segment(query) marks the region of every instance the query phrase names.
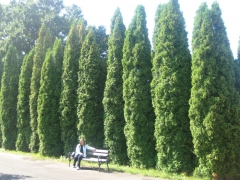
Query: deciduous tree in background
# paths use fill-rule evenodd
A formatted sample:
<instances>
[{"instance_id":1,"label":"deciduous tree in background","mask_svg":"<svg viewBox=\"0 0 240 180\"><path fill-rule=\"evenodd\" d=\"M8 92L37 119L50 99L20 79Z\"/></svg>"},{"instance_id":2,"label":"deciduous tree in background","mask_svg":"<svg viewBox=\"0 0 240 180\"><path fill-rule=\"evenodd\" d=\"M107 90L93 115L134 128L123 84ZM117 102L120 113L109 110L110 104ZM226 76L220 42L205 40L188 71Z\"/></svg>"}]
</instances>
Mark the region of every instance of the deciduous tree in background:
<instances>
[{"instance_id":1,"label":"deciduous tree in background","mask_svg":"<svg viewBox=\"0 0 240 180\"><path fill-rule=\"evenodd\" d=\"M108 41L108 49L107 72L107 78L105 86L104 96L103 100L104 110L104 127L105 141L106 145L110 150L111 155L111 159L113 163L122 164L126 164L127 160L126 141L124 133L124 128L125 122L123 109L124 107L123 96L122 98L123 92L122 67L122 59L123 55L122 51L124 42L125 34L126 27L123 23L122 15L119 8L115 12L111 24L111 32Z\"/></svg>"},{"instance_id":2,"label":"deciduous tree in background","mask_svg":"<svg viewBox=\"0 0 240 180\"><path fill-rule=\"evenodd\" d=\"M18 134L16 144L16 150L19 151L23 151L28 152L29 150L30 139L31 135L30 116L29 102L30 88L32 72L33 65L34 49L32 49L29 54L27 54L24 58L23 63L21 69L19 80L18 96L17 109L17 124Z\"/></svg>"},{"instance_id":3,"label":"deciduous tree in background","mask_svg":"<svg viewBox=\"0 0 240 180\"><path fill-rule=\"evenodd\" d=\"M31 132L30 148L31 152L38 152L39 148L39 139L37 131L37 127L38 125L37 120L38 116L37 107L37 100L39 92L40 85L41 71L42 65L46 55L47 49L52 47L52 37L49 29L43 24L39 32L39 37L37 40L35 48L35 52L33 60L33 67L31 80L30 91L30 102L29 100L30 106L30 115L31 119L30 122L32 133Z\"/></svg>"},{"instance_id":4,"label":"deciduous tree in background","mask_svg":"<svg viewBox=\"0 0 240 180\"><path fill-rule=\"evenodd\" d=\"M18 52L18 56L21 57L25 54L29 53L32 48L34 47L36 39L38 38L39 29L40 29L43 22L47 27L49 27L53 37L57 37L64 40L69 32L70 26L74 20L78 19L82 16L82 12L79 6L74 5L70 7L64 6L63 1L61 0L33 0L15 1L15 0L6 5L0 5L0 40L0 51L2 51L4 56L6 53L6 49L7 45L11 44L15 46ZM23 59L19 58L20 62Z\"/></svg>"},{"instance_id":5,"label":"deciduous tree in background","mask_svg":"<svg viewBox=\"0 0 240 180\"><path fill-rule=\"evenodd\" d=\"M1 103L0 117L2 133L2 146L4 149L11 150L15 150L15 144L17 137L17 100L18 92L19 70L19 65L17 57L17 52L16 48L11 45L10 45L7 52L6 56L4 60L4 67L1 85L0 103Z\"/></svg>"},{"instance_id":6,"label":"deciduous tree in background","mask_svg":"<svg viewBox=\"0 0 240 180\"><path fill-rule=\"evenodd\" d=\"M155 166L155 158L156 154L155 150L154 131L154 126L155 118L151 100L150 87L150 83L152 79L151 68L152 68L151 61L151 49L150 42L148 38L148 31L146 25L146 17L145 10L143 6L139 5L136 9L132 21L127 30L123 50L123 59L122 63L123 67L123 88L124 110L124 115L126 123L124 128L124 132L126 137L127 149L128 156L130 160L131 165L134 167L146 168Z\"/></svg>"},{"instance_id":7,"label":"deciduous tree in background","mask_svg":"<svg viewBox=\"0 0 240 180\"><path fill-rule=\"evenodd\" d=\"M240 37L238 43L237 55L237 59L239 66L240 64Z\"/></svg>"},{"instance_id":8,"label":"deciduous tree in background","mask_svg":"<svg viewBox=\"0 0 240 180\"><path fill-rule=\"evenodd\" d=\"M153 66L152 70L153 76L153 80L151 84L152 88L153 99L152 99L156 115L155 130L157 157L158 155L157 168L158 168L164 171L177 173L184 172L191 173L194 168L194 156L192 152L193 150L192 137L189 126L190 126L190 121L188 117L189 104L188 103L190 97L191 81L191 56L188 47L187 33L185 30L185 22L178 3L178 0L170 0L168 4L159 6L157 12L155 20L156 21L154 33L154 50L155 56L153 60Z\"/></svg>"}]
</instances>

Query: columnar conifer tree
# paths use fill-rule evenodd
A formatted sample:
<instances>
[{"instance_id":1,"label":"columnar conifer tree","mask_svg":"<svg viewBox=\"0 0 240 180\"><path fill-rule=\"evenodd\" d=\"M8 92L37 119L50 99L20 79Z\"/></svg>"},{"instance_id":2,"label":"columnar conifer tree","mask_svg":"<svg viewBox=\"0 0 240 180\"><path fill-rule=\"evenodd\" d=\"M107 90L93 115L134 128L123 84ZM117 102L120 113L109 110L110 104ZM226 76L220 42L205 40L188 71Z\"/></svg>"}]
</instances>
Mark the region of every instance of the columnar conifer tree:
<instances>
[{"instance_id":1,"label":"columnar conifer tree","mask_svg":"<svg viewBox=\"0 0 240 180\"><path fill-rule=\"evenodd\" d=\"M3 72L3 64L4 66L3 61L2 57L3 59L1 52L0 53L0 90L1 88L1 84ZM239 56L239 58L240 58L240 57Z\"/></svg>"},{"instance_id":2,"label":"columnar conifer tree","mask_svg":"<svg viewBox=\"0 0 240 180\"><path fill-rule=\"evenodd\" d=\"M16 144L16 150L19 151L25 151L25 152L29 151L30 138L31 134L30 117L29 101L30 89L31 79L33 64L34 49L32 49L29 54L24 57L23 63L21 67L21 70L19 80L18 98L17 107L17 122L18 134Z\"/></svg>"},{"instance_id":3,"label":"columnar conifer tree","mask_svg":"<svg viewBox=\"0 0 240 180\"><path fill-rule=\"evenodd\" d=\"M138 5L135 11L135 14L129 27L126 33L126 37L124 42L123 53L123 98L125 103L124 106L124 115L126 123L124 128L124 132L126 137L128 158L129 157L131 165L135 167L146 168L155 166L155 158L156 154L155 150L154 131L154 122L155 118L153 109L151 101L150 84L152 79L151 68L152 68L151 61L151 49L150 42L148 38L148 31L146 25L146 16L144 6Z\"/></svg>"},{"instance_id":4,"label":"columnar conifer tree","mask_svg":"<svg viewBox=\"0 0 240 180\"><path fill-rule=\"evenodd\" d=\"M102 105L102 97L99 90L100 68L100 59L99 55L98 46L96 42L96 37L93 29L90 29L86 37L82 47L80 60L79 65L79 71L78 75L79 79L78 96L78 117L79 121L78 128L78 135L85 137L88 144L99 148L103 146L103 138L104 140L103 131L103 121L102 112L98 110Z\"/></svg>"},{"instance_id":5,"label":"columnar conifer tree","mask_svg":"<svg viewBox=\"0 0 240 180\"><path fill-rule=\"evenodd\" d=\"M63 59L63 51L61 41L60 39L56 39L54 45L53 50L48 50L47 54L42 67L41 74L40 88L39 92L38 101L38 131L40 142L40 146L39 150L40 154L50 156L54 156L59 157L62 153L62 148L60 128L59 110L59 105L60 93L59 89L62 85L58 83L61 82L61 75L59 70L61 70L61 63Z\"/></svg>"},{"instance_id":6,"label":"columnar conifer tree","mask_svg":"<svg viewBox=\"0 0 240 180\"><path fill-rule=\"evenodd\" d=\"M125 122L123 109L124 107L123 99L122 94L123 96L122 65L122 59L123 55L122 51L124 42L126 28L124 27L122 16L119 8L118 7L112 19L111 28L111 32L108 41L108 46L109 46L108 50L107 71L108 72L107 77L105 88L103 101L104 109L104 130L105 140L106 146L110 149L112 162L120 164L126 164L127 160L126 141L124 133L124 128Z\"/></svg>"},{"instance_id":7,"label":"columnar conifer tree","mask_svg":"<svg viewBox=\"0 0 240 180\"><path fill-rule=\"evenodd\" d=\"M160 19L160 17L161 17L164 15L161 16L161 13L167 5L168 4L159 4L156 10L155 17L155 26L153 30L153 36L152 40L153 44L153 50L154 48L153 54L155 54L154 51L158 51L157 50L156 46L159 44L158 41L158 37L160 34L161 27L161 23L159 23ZM166 13L166 10L165 11ZM154 79L153 80L154 82ZM152 85L152 82L151 83Z\"/></svg>"},{"instance_id":8,"label":"columnar conifer tree","mask_svg":"<svg viewBox=\"0 0 240 180\"><path fill-rule=\"evenodd\" d=\"M223 21L221 17L221 11L217 3L213 3L211 11L210 11L205 3L201 5L197 12L194 25L193 38L192 83L189 116L191 120L190 122L190 126L193 137L194 151L199 160L199 166L196 172L204 173L208 175L217 174L219 179L239 179L239 163L238 158L240 157L239 152L240 142L239 101L239 96L234 87L234 81L233 58Z\"/></svg>"},{"instance_id":9,"label":"columnar conifer tree","mask_svg":"<svg viewBox=\"0 0 240 180\"><path fill-rule=\"evenodd\" d=\"M106 35L106 30L104 26L99 26L96 30L95 27L93 27L95 32L96 38L96 42L98 46L99 50L100 62L99 67L100 65L100 75L98 83L99 91L99 95L100 95L99 99L103 99L104 93L105 84L106 80L107 72L107 61L108 43L108 35ZM102 102L99 107L99 116L103 117L104 115L104 108ZM103 114L100 114L101 113Z\"/></svg>"},{"instance_id":10,"label":"columnar conifer tree","mask_svg":"<svg viewBox=\"0 0 240 180\"><path fill-rule=\"evenodd\" d=\"M153 75L153 80L151 84L153 93L153 103L156 115L155 130L157 157L158 155L157 168L158 168L164 171L177 173L184 172L192 173L194 166L193 164L194 160L192 151L193 149L192 138L189 126L190 126L190 121L188 117L189 104L188 103L190 97L191 81L191 56L188 47L187 33L185 30L185 22L178 3L178 0L170 0L169 3L163 6L159 6L157 12L155 21L156 21L154 33L155 33L154 46L155 57L153 60L153 67L152 71Z\"/></svg>"},{"instance_id":11,"label":"columnar conifer tree","mask_svg":"<svg viewBox=\"0 0 240 180\"><path fill-rule=\"evenodd\" d=\"M77 123L78 125L77 118L77 96L78 80L77 76L78 70L78 63L81 49L83 41L84 41L86 32L85 27L84 21L83 19L76 23L76 22L72 24L66 43L66 46L64 52L63 68L62 81L62 87L60 107L61 115L61 138L64 143L64 153L66 154L71 151L73 151L76 145L78 136L77 133Z\"/></svg>"},{"instance_id":12,"label":"columnar conifer tree","mask_svg":"<svg viewBox=\"0 0 240 180\"><path fill-rule=\"evenodd\" d=\"M3 71L3 64L2 55L0 51L0 92L1 90L1 83ZM0 121L0 147L2 147L2 134L1 123L1 119Z\"/></svg>"},{"instance_id":13,"label":"columnar conifer tree","mask_svg":"<svg viewBox=\"0 0 240 180\"><path fill-rule=\"evenodd\" d=\"M37 131L37 125L38 127L37 120L38 116L37 109L37 100L39 92L41 71L42 65L48 48L52 47L52 38L50 32L50 30L43 24L39 32L39 37L37 40L35 48L35 52L33 60L33 67L31 80L30 91L30 102L29 100L30 106L30 116L31 118L30 123L32 132L31 135L30 144L30 148L31 152L38 152L39 148L39 137Z\"/></svg>"},{"instance_id":14,"label":"columnar conifer tree","mask_svg":"<svg viewBox=\"0 0 240 180\"><path fill-rule=\"evenodd\" d=\"M19 65L17 57L17 52L16 48L11 45L10 45L7 52L4 63L4 67L1 85L1 93L0 98L1 96L0 102L1 104L0 117L2 132L2 147L5 149L11 150L15 150L15 144L17 137L17 110L16 112L17 106L18 85L19 77Z\"/></svg>"},{"instance_id":15,"label":"columnar conifer tree","mask_svg":"<svg viewBox=\"0 0 240 180\"><path fill-rule=\"evenodd\" d=\"M240 38L238 42L237 58L238 59L235 59L234 63L235 79L235 86L238 92L240 93Z\"/></svg>"}]
</instances>

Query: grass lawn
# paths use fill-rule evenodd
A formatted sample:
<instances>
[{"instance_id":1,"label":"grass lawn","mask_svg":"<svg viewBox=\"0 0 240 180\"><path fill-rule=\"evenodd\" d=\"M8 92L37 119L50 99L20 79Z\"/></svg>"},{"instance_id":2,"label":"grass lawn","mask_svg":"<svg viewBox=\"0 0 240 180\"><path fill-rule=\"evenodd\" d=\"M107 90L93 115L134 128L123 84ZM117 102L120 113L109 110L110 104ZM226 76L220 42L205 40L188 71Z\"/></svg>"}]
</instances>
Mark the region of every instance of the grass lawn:
<instances>
[{"instance_id":1,"label":"grass lawn","mask_svg":"<svg viewBox=\"0 0 240 180\"><path fill-rule=\"evenodd\" d=\"M110 163L109 165L110 171L122 172L132 174L137 174L150 177L157 177L172 180L209 180L209 178L200 178L191 176L187 176L183 174L171 174L159 171L160 170L152 169L142 169L134 168L127 166L123 166L112 164ZM41 160L49 160L64 163L68 164L68 159L67 161L66 157L62 156L59 158L47 157L39 155L41 154L35 153L28 153L16 151L8 151L0 148L0 152L4 152L9 153L23 155L28 156L34 159ZM84 161L80 164L84 167L89 167L98 168L98 164L96 163L86 162ZM104 164L100 167L102 168L106 168L108 167Z\"/></svg>"}]
</instances>

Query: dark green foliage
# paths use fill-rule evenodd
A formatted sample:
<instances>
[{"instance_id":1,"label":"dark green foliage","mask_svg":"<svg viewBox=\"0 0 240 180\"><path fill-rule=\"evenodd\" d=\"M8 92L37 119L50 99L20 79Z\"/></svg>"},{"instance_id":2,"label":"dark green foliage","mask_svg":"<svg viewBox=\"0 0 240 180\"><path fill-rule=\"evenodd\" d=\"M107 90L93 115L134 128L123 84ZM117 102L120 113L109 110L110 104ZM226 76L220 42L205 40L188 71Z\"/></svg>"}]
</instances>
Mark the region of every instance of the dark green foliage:
<instances>
[{"instance_id":1,"label":"dark green foliage","mask_svg":"<svg viewBox=\"0 0 240 180\"><path fill-rule=\"evenodd\" d=\"M156 117L155 127L156 147L158 154L157 168L167 172L177 173L186 172L189 174L194 170L194 160L192 138L191 133L189 128L190 122L188 115L189 106L188 102L190 97L191 81L191 56L188 47L187 33L185 30L185 22L178 3L178 0L170 0L169 3L163 6L159 6L157 12L155 21L154 40L153 38L155 56L153 60L153 67L152 71L153 75L153 79L151 85L152 87L153 101Z\"/></svg>"},{"instance_id":2,"label":"dark green foliage","mask_svg":"<svg viewBox=\"0 0 240 180\"><path fill-rule=\"evenodd\" d=\"M78 75L77 77L78 69L78 63L80 55L82 44L84 40L86 31L85 30L85 25L83 19L76 23L72 24L67 40L65 49L64 54L63 71L62 78L62 87L60 107L61 115L61 137L64 144L64 153L66 154L71 151L73 151L76 145L78 136L77 133L77 126L78 122L77 113L77 101Z\"/></svg>"},{"instance_id":3,"label":"dark green foliage","mask_svg":"<svg viewBox=\"0 0 240 180\"><path fill-rule=\"evenodd\" d=\"M99 49L99 53L102 58L104 57L104 52L105 54L108 49L108 43L107 45L108 40L108 36L106 34L106 28L104 26L100 26L97 28L93 27L96 37L96 41L98 45Z\"/></svg>"},{"instance_id":4,"label":"dark green foliage","mask_svg":"<svg viewBox=\"0 0 240 180\"><path fill-rule=\"evenodd\" d=\"M131 165L135 167L146 168L155 166L155 158L156 154L155 150L154 131L154 122L155 118L151 100L150 87L150 83L152 79L151 70L151 48L150 43L148 37L148 31L146 27L146 16L145 11L143 6L138 6L135 11L135 14L129 27L126 33L126 37L124 42L123 53L123 98L125 103L124 108L124 115L126 123L124 128L124 132L126 137L128 158L129 157Z\"/></svg>"},{"instance_id":5,"label":"dark green foliage","mask_svg":"<svg viewBox=\"0 0 240 180\"><path fill-rule=\"evenodd\" d=\"M159 16L161 15L161 13L167 5L168 4L159 4L156 10L155 17L155 26L154 28L152 42L153 40L153 49L154 49L153 53L155 54L154 51L157 51L156 45L157 46L158 44L158 36L160 36L161 24L159 23L160 19L163 16Z\"/></svg>"},{"instance_id":6,"label":"dark green foliage","mask_svg":"<svg viewBox=\"0 0 240 180\"><path fill-rule=\"evenodd\" d=\"M123 93L122 66L122 60L123 54L122 52L125 35L125 31L126 29L124 25L121 13L119 7L115 12L115 13L112 19L111 28L111 33L108 40L108 45L109 45L108 49L107 72L108 72L107 77L104 93L103 103L104 107L104 128L105 142L106 146L110 149L112 163L122 164L126 164L127 160L126 141L124 133L124 128L125 122L123 109L124 107L123 96L122 98Z\"/></svg>"},{"instance_id":7,"label":"dark green foliage","mask_svg":"<svg viewBox=\"0 0 240 180\"><path fill-rule=\"evenodd\" d=\"M30 117L29 101L30 89L32 71L33 65L34 49L32 49L29 54L25 56L21 69L19 80L18 98L17 107L17 122L18 134L16 144L16 150L19 151L23 151L28 152L29 150L30 138L31 134Z\"/></svg>"},{"instance_id":8,"label":"dark green foliage","mask_svg":"<svg viewBox=\"0 0 240 180\"><path fill-rule=\"evenodd\" d=\"M3 58L1 52L0 53L0 90L1 88L1 84L3 72L4 63L3 62Z\"/></svg>"},{"instance_id":9,"label":"dark green foliage","mask_svg":"<svg viewBox=\"0 0 240 180\"><path fill-rule=\"evenodd\" d=\"M3 71L3 62L1 52L0 55L0 92L1 90L1 83ZM2 134L1 123L1 119L0 121L0 149L2 146ZM0 11L1 9L1 4L0 6Z\"/></svg>"},{"instance_id":10,"label":"dark green foliage","mask_svg":"<svg viewBox=\"0 0 240 180\"><path fill-rule=\"evenodd\" d=\"M240 40L239 38L238 44L237 59L235 59L234 64L235 78L235 86L238 92L240 93Z\"/></svg>"},{"instance_id":11,"label":"dark green foliage","mask_svg":"<svg viewBox=\"0 0 240 180\"><path fill-rule=\"evenodd\" d=\"M99 99L103 99L105 85L107 73L107 62L108 44L108 35L106 35L106 30L104 26L100 26L97 28L93 27L96 37L96 42L98 46L100 59L99 60L100 72L100 76L98 81L99 93L100 96ZM104 108L102 103L99 107L99 116L103 117L104 115ZM100 116L100 111L103 114L101 115Z\"/></svg>"},{"instance_id":12,"label":"dark green foliage","mask_svg":"<svg viewBox=\"0 0 240 180\"><path fill-rule=\"evenodd\" d=\"M100 67L100 59L99 55L98 46L96 42L96 37L93 29L90 29L86 37L82 47L80 60L79 63L79 71L78 75L79 81L78 79L79 84L78 91L78 110L77 112L79 121L78 126L78 135L84 137L89 145L99 148L103 147L103 138L104 140L103 131L103 114L101 110L102 108L102 96L99 91Z\"/></svg>"},{"instance_id":13,"label":"dark green foliage","mask_svg":"<svg viewBox=\"0 0 240 180\"><path fill-rule=\"evenodd\" d=\"M63 146L61 142L60 120L59 117L59 105L61 81L61 69L63 57L63 50L61 40L56 39L53 49L48 51L42 67L41 74L40 88L39 92L38 101L38 108L37 106L38 114L38 128L37 128L39 136L40 141L40 145L39 150L40 154L47 156L52 156L59 157L62 153Z\"/></svg>"},{"instance_id":14,"label":"dark green foliage","mask_svg":"<svg viewBox=\"0 0 240 180\"><path fill-rule=\"evenodd\" d=\"M206 4L202 4L197 12L197 15L195 19L193 35L193 51L192 74L192 84L189 115L190 119L190 127L193 137L194 151L199 160L199 166L195 172L211 176L212 172L218 175L219 179L240 179L239 173L240 141L239 102L239 96L234 86L234 79L233 58L223 21L221 17L221 11L218 4L214 2L211 10L208 9Z\"/></svg>"},{"instance_id":15,"label":"dark green foliage","mask_svg":"<svg viewBox=\"0 0 240 180\"><path fill-rule=\"evenodd\" d=\"M18 85L19 77L19 67L16 48L11 45L10 45L7 52L6 56L4 60L4 67L1 85L1 92L0 96L1 98L0 100L1 104L0 117L2 133L2 147L5 149L11 150L15 150L15 144L17 136L17 110L16 112L17 106Z\"/></svg>"},{"instance_id":16,"label":"dark green foliage","mask_svg":"<svg viewBox=\"0 0 240 180\"><path fill-rule=\"evenodd\" d=\"M30 144L30 148L31 152L38 152L39 146L39 139L37 131L37 125L38 127L37 120L38 116L37 109L37 100L39 92L40 85L41 71L43 60L44 62L46 52L48 48L52 47L52 38L49 29L43 24L39 32L39 37L37 40L35 48L35 52L33 60L33 67L31 80L30 91L30 102L29 100L30 106L30 115L31 119L30 122L32 132L31 137Z\"/></svg>"}]
</instances>

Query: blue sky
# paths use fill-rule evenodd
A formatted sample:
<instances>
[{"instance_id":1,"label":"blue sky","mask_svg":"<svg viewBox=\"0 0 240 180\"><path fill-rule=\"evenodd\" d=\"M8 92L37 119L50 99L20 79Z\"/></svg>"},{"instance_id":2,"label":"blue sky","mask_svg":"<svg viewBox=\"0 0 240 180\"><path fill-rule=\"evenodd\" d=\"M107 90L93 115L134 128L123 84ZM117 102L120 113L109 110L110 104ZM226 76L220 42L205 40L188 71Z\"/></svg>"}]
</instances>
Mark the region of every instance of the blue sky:
<instances>
[{"instance_id":1,"label":"blue sky","mask_svg":"<svg viewBox=\"0 0 240 180\"><path fill-rule=\"evenodd\" d=\"M119 7L121 11L123 18L125 26L128 27L134 14L136 6L140 4L144 6L146 11L147 19L147 25L149 33L149 38L151 42L152 38L152 35L154 27L154 21L156 9L159 4L167 3L169 0L63 0L65 5L69 5L75 4L79 6L82 10L82 12L89 25L93 25L97 26L102 25L106 27L108 34L110 27L111 19L117 7ZM222 10L222 17L224 21L227 31L228 36L233 54L236 59L237 53L238 42L240 34L240 0L217 0ZM215 0L179 0L180 8L183 13L185 19L186 25L186 29L188 33L189 45L191 50L191 40L195 13L198 8L202 2L207 2L209 8ZM0 0L0 2L5 4L9 2L9 0Z\"/></svg>"}]
</instances>

